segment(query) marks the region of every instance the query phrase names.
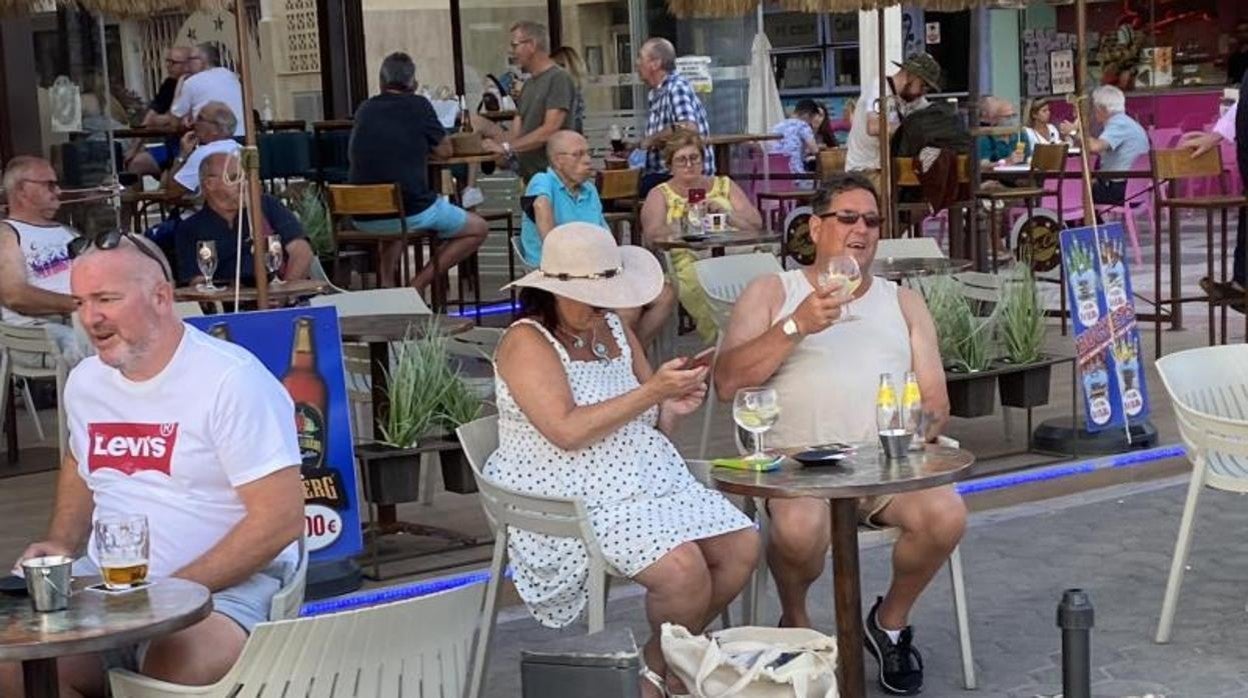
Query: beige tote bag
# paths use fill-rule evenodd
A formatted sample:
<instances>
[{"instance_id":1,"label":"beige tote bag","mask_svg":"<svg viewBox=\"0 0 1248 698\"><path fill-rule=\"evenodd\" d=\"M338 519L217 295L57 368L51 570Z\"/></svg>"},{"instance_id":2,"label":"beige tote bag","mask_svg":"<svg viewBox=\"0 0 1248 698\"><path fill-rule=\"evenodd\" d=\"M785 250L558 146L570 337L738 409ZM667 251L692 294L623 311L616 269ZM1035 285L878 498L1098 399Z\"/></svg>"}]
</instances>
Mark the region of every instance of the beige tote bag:
<instances>
[{"instance_id":1,"label":"beige tote bag","mask_svg":"<svg viewBox=\"0 0 1248 698\"><path fill-rule=\"evenodd\" d=\"M694 635L682 626L666 623L662 627L661 645L668 666L683 682L695 698L834 698L838 695L836 675L837 648L835 639L813 630L796 628L746 627L732 628L702 635Z\"/></svg>"}]
</instances>

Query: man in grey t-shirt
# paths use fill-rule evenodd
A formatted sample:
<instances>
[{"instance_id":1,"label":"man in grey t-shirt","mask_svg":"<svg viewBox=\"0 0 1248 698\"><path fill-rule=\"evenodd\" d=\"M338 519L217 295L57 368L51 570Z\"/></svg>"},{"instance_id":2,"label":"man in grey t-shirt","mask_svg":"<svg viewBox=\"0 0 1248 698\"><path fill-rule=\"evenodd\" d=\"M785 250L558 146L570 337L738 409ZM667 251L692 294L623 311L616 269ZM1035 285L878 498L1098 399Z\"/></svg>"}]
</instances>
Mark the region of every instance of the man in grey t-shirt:
<instances>
[{"instance_id":1,"label":"man in grey t-shirt","mask_svg":"<svg viewBox=\"0 0 1248 698\"><path fill-rule=\"evenodd\" d=\"M546 170L549 166L545 151L545 143L557 131L574 129L573 104L576 92L575 82L570 75L550 58L549 36L546 26L535 22L521 21L511 27L510 52L517 65L532 76L524 85L518 104L518 114L506 132L484 119L476 118L473 123L487 136L486 148L505 158L515 155L519 165L519 174L526 181L536 173Z\"/></svg>"}]
</instances>

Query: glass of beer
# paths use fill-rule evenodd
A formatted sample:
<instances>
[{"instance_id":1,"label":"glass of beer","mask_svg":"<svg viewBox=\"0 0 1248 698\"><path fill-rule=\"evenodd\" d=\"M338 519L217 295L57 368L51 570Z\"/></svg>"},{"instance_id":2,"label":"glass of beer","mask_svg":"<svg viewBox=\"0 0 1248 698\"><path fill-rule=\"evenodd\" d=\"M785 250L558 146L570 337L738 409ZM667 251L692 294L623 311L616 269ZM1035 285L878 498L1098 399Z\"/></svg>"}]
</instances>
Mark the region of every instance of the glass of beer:
<instances>
[{"instance_id":1,"label":"glass of beer","mask_svg":"<svg viewBox=\"0 0 1248 698\"><path fill-rule=\"evenodd\" d=\"M106 587L110 589L127 589L146 580L149 566L149 531L147 517L143 515L103 515L96 520L94 526L94 542L98 561Z\"/></svg>"}]
</instances>

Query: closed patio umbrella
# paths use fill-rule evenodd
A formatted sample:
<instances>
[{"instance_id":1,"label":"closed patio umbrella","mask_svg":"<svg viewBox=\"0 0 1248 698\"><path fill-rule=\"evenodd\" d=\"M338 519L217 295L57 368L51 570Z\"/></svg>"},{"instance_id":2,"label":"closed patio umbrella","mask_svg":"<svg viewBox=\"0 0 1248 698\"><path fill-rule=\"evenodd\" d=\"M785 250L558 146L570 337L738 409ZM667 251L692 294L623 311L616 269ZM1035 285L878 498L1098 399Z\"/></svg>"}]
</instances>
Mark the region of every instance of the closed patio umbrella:
<instances>
[{"instance_id":1,"label":"closed patio umbrella","mask_svg":"<svg viewBox=\"0 0 1248 698\"><path fill-rule=\"evenodd\" d=\"M752 41L751 60L748 74L749 84L747 133L768 133L776 122L783 118L783 109L771 62L771 43L761 28Z\"/></svg>"}]
</instances>

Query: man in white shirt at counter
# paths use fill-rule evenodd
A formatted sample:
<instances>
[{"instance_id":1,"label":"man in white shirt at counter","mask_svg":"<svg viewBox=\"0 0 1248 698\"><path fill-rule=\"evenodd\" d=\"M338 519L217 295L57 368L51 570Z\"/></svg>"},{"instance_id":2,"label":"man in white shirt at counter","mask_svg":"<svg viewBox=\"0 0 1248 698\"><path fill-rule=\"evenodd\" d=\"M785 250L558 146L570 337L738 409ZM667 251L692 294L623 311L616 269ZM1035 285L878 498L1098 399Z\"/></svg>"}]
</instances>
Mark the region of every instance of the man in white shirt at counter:
<instances>
[{"instance_id":1,"label":"man in white shirt at counter","mask_svg":"<svg viewBox=\"0 0 1248 698\"><path fill-rule=\"evenodd\" d=\"M183 79L168 116L186 123L188 117L193 119L205 105L211 102L223 102L236 117L236 125L232 136L245 136L244 123L247 116L244 112L241 83L238 76L227 68L221 66L220 50L209 42L195 46L190 58L193 73Z\"/></svg>"},{"instance_id":2,"label":"man in white shirt at counter","mask_svg":"<svg viewBox=\"0 0 1248 698\"><path fill-rule=\"evenodd\" d=\"M883 101L880 97L878 80L873 80L864 86L854 113L850 133L847 141L846 170L864 175L878 188L880 166L880 131L878 115ZM887 79L890 91L887 116L888 132L883 137L888 138L900 123L903 116L927 105L926 95L929 90L940 91L942 69L932 56L926 53L919 53L898 64L899 70Z\"/></svg>"},{"instance_id":3,"label":"man in white shirt at counter","mask_svg":"<svg viewBox=\"0 0 1248 698\"><path fill-rule=\"evenodd\" d=\"M145 238L109 232L75 247L71 287L79 318L97 352L71 372L64 394L70 439L57 484L54 511L46 538L27 547L20 559L49 555L92 556L74 567L98 568L92 522L109 515L145 515L150 531L149 575L154 579L173 577L196 582L212 591L213 612L201 622L173 634L106 654L63 657L58 663L60 691L66 695L105 696L108 668L127 668L161 680L184 685L210 685L230 671L254 625L267 620L272 598L292 577L298 563L297 541L304 531L303 496L293 402L278 380L247 350L209 336L183 323L175 312L171 274L158 248ZM0 665L0 695L23 695L22 670L17 664Z\"/></svg>"}]
</instances>

